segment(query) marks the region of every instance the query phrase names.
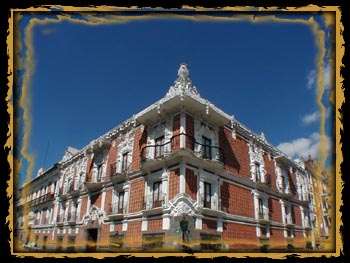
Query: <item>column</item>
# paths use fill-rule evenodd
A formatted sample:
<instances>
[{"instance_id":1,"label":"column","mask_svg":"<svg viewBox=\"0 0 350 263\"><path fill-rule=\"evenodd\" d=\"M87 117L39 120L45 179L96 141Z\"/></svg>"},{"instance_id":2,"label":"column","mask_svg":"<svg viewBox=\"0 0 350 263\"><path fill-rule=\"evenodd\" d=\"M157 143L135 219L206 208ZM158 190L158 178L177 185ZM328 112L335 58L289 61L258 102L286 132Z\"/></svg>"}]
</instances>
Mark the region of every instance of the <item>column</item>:
<instances>
[{"instance_id":1,"label":"column","mask_svg":"<svg viewBox=\"0 0 350 263\"><path fill-rule=\"evenodd\" d=\"M130 185L125 185L123 186L124 194L124 201L123 208L124 206L123 211L124 209L123 213L125 214L128 213L128 202L130 193L129 189L130 191Z\"/></svg>"},{"instance_id":2,"label":"column","mask_svg":"<svg viewBox=\"0 0 350 263\"><path fill-rule=\"evenodd\" d=\"M254 197L254 201L255 215L255 219L259 219L259 194L257 192L253 191Z\"/></svg>"},{"instance_id":3,"label":"column","mask_svg":"<svg viewBox=\"0 0 350 263\"><path fill-rule=\"evenodd\" d=\"M197 229L201 230L202 228L202 220L203 216L201 215L197 215L196 218L195 225L195 229Z\"/></svg>"},{"instance_id":4,"label":"column","mask_svg":"<svg viewBox=\"0 0 350 263\"><path fill-rule=\"evenodd\" d=\"M104 190L102 193L101 208L101 210L104 211L105 207L106 192Z\"/></svg>"},{"instance_id":5,"label":"column","mask_svg":"<svg viewBox=\"0 0 350 263\"><path fill-rule=\"evenodd\" d=\"M282 219L282 223L285 224L286 224L286 205L284 201L282 200L279 201L281 205ZM285 229L283 230L284 236L285 237L287 237L287 230Z\"/></svg>"},{"instance_id":6,"label":"column","mask_svg":"<svg viewBox=\"0 0 350 263\"><path fill-rule=\"evenodd\" d=\"M161 177L162 183L162 187L163 201L163 205L167 207L168 205L168 180L169 172L165 169L163 169L163 172Z\"/></svg>"}]
</instances>

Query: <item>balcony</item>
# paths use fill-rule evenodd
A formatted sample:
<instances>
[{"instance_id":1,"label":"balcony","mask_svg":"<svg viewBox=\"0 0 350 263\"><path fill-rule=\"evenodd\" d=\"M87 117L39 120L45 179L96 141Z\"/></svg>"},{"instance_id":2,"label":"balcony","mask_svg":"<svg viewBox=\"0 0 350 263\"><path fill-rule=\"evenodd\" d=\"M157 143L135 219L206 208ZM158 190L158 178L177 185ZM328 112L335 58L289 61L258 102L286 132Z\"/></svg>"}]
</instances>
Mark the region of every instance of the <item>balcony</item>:
<instances>
[{"instance_id":1,"label":"balcony","mask_svg":"<svg viewBox=\"0 0 350 263\"><path fill-rule=\"evenodd\" d=\"M287 227L291 227L295 225L295 220L292 215L288 214L287 213L285 220L285 224Z\"/></svg>"},{"instance_id":2,"label":"balcony","mask_svg":"<svg viewBox=\"0 0 350 263\"><path fill-rule=\"evenodd\" d=\"M119 171L117 171L117 163L110 164L109 177L114 183L119 183L127 180L128 178L128 174L130 171L130 164L126 165L126 167L121 167L123 168Z\"/></svg>"},{"instance_id":3,"label":"balcony","mask_svg":"<svg viewBox=\"0 0 350 263\"><path fill-rule=\"evenodd\" d=\"M291 187L289 186L286 187L279 191L279 192L283 198L288 199L289 199L293 198L294 194Z\"/></svg>"},{"instance_id":4,"label":"balcony","mask_svg":"<svg viewBox=\"0 0 350 263\"><path fill-rule=\"evenodd\" d=\"M269 209L264 207L265 208L256 208L256 213L258 222L262 224L264 224L265 222L265 224L270 222L269 213Z\"/></svg>"},{"instance_id":5,"label":"balcony","mask_svg":"<svg viewBox=\"0 0 350 263\"><path fill-rule=\"evenodd\" d=\"M308 194L303 193L301 194L301 198L300 200L302 204L302 205L306 206L310 204L310 200Z\"/></svg>"},{"instance_id":6,"label":"balcony","mask_svg":"<svg viewBox=\"0 0 350 263\"><path fill-rule=\"evenodd\" d=\"M69 190L69 191L72 196L76 196L79 195L80 191L83 189L84 183L80 181L79 181L75 182L76 183L70 185Z\"/></svg>"},{"instance_id":7,"label":"balcony","mask_svg":"<svg viewBox=\"0 0 350 263\"><path fill-rule=\"evenodd\" d=\"M99 177L95 178L94 178L90 181L85 183L86 187L89 190L87 191L93 192L100 189L104 186L105 182L108 181L108 178L104 176Z\"/></svg>"},{"instance_id":8,"label":"balcony","mask_svg":"<svg viewBox=\"0 0 350 263\"><path fill-rule=\"evenodd\" d=\"M260 178L257 178L256 183L257 188L262 189L262 190L267 189L271 187L271 175L268 174Z\"/></svg>"},{"instance_id":9,"label":"balcony","mask_svg":"<svg viewBox=\"0 0 350 263\"><path fill-rule=\"evenodd\" d=\"M304 228L306 229L310 229L311 228L311 224L309 218L310 217L305 216L304 219Z\"/></svg>"},{"instance_id":10,"label":"balcony","mask_svg":"<svg viewBox=\"0 0 350 263\"><path fill-rule=\"evenodd\" d=\"M36 206L53 200L54 199L54 195L51 193L47 193L49 194L46 194L35 199L34 199L30 202L30 206Z\"/></svg>"},{"instance_id":11,"label":"balcony","mask_svg":"<svg viewBox=\"0 0 350 263\"><path fill-rule=\"evenodd\" d=\"M60 215L57 220L56 224L59 226L62 226L63 225L65 220L65 216L64 215Z\"/></svg>"},{"instance_id":12,"label":"balcony","mask_svg":"<svg viewBox=\"0 0 350 263\"><path fill-rule=\"evenodd\" d=\"M157 213L157 212L162 210L163 208L165 198L165 194L160 192L158 196L151 194L145 196L144 199L144 208L147 212L148 214Z\"/></svg>"},{"instance_id":13,"label":"balcony","mask_svg":"<svg viewBox=\"0 0 350 263\"><path fill-rule=\"evenodd\" d=\"M61 200L66 200L68 196L68 189L66 186L65 188L61 188L59 189L58 194Z\"/></svg>"},{"instance_id":14,"label":"balcony","mask_svg":"<svg viewBox=\"0 0 350 263\"><path fill-rule=\"evenodd\" d=\"M71 225L75 224L77 219L76 212L71 212L73 213L68 213L67 222L67 223Z\"/></svg>"},{"instance_id":15,"label":"balcony","mask_svg":"<svg viewBox=\"0 0 350 263\"><path fill-rule=\"evenodd\" d=\"M205 161L209 165L220 165L216 168L222 167L224 158L223 157L223 152L221 148L217 146L208 145L197 142L193 137L184 133L180 133L180 134L172 136L170 140L162 144L158 144L148 145L142 148L140 154L143 167L148 166L154 164L161 164L165 160L169 160L169 157L184 156L192 157L198 160ZM180 147L181 143L181 135L184 139L184 145Z\"/></svg>"},{"instance_id":16,"label":"balcony","mask_svg":"<svg viewBox=\"0 0 350 263\"><path fill-rule=\"evenodd\" d=\"M221 208L221 201L218 196L210 196L210 199L208 200L205 199L203 195L201 198L203 206L203 208L206 208L214 210L220 210Z\"/></svg>"},{"instance_id":17,"label":"balcony","mask_svg":"<svg viewBox=\"0 0 350 263\"><path fill-rule=\"evenodd\" d=\"M109 215L108 217L112 219L118 219L122 218L126 211L125 207L119 207L119 203L118 202L114 202L110 204L109 205Z\"/></svg>"}]
</instances>

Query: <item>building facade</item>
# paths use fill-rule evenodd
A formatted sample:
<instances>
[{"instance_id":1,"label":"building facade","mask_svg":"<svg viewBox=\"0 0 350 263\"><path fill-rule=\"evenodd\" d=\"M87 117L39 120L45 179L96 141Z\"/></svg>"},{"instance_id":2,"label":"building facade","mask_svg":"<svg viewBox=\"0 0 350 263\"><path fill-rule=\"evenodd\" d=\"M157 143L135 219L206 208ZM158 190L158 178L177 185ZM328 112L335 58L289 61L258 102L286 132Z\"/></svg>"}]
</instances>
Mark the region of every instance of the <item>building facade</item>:
<instances>
[{"instance_id":1,"label":"building facade","mask_svg":"<svg viewBox=\"0 0 350 263\"><path fill-rule=\"evenodd\" d=\"M49 169L39 171L35 178L20 189L21 193L16 205L17 211L15 234L25 247L42 251L70 252L83 251L87 252L160 251L281 251L315 249L315 226L312 222L316 212L312 208L315 203L311 172L305 168L305 162L292 160L268 142L263 134L256 134L201 96L189 78L189 72L185 64L180 65L177 79L163 98L79 150L69 147L61 160Z\"/></svg>"}]
</instances>

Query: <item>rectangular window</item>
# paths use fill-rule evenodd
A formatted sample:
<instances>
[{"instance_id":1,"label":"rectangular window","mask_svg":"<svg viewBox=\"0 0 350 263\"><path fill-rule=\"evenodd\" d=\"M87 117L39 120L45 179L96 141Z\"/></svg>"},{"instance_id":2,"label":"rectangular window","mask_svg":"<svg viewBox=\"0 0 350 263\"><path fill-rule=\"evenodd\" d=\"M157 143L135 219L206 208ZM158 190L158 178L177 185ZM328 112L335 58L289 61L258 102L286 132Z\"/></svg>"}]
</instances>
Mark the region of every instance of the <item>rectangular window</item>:
<instances>
[{"instance_id":1,"label":"rectangular window","mask_svg":"<svg viewBox=\"0 0 350 263\"><path fill-rule=\"evenodd\" d=\"M287 228L287 237L289 238L293 238L294 236L294 230L291 226L290 228Z\"/></svg>"},{"instance_id":2,"label":"rectangular window","mask_svg":"<svg viewBox=\"0 0 350 263\"><path fill-rule=\"evenodd\" d=\"M116 251L119 249L123 248L124 235L122 234L115 233L110 235L110 242L109 246L111 250Z\"/></svg>"},{"instance_id":3,"label":"rectangular window","mask_svg":"<svg viewBox=\"0 0 350 263\"><path fill-rule=\"evenodd\" d=\"M220 242L221 237L218 235L202 233L200 235L200 242L201 250L212 250L216 251L220 249L221 245L221 240Z\"/></svg>"},{"instance_id":4,"label":"rectangular window","mask_svg":"<svg viewBox=\"0 0 350 263\"><path fill-rule=\"evenodd\" d=\"M102 177L102 172L103 168L102 170L102 164L99 164L97 167L97 182L100 182Z\"/></svg>"},{"instance_id":5,"label":"rectangular window","mask_svg":"<svg viewBox=\"0 0 350 263\"><path fill-rule=\"evenodd\" d=\"M259 205L258 209L259 213L259 219L264 219L264 211L263 200L259 198L258 201L258 205Z\"/></svg>"},{"instance_id":6,"label":"rectangular window","mask_svg":"<svg viewBox=\"0 0 350 263\"><path fill-rule=\"evenodd\" d=\"M160 181L158 181L153 183L153 207L158 207L162 206L162 182Z\"/></svg>"},{"instance_id":7,"label":"rectangular window","mask_svg":"<svg viewBox=\"0 0 350 263\"><path fill-rule=\"evenodd\" d=\"M128 152L127 152L123 154L122 157L122 166L121 168L122 172L126 171L128 168Z\"/></svg>"},{"instance_id":8,"label":"rectangular window","mask_svg":"<svg viewBox=\"0 0 350 263\"><path fill-rule=\"evenodd\" d=\"M63 240L63 236L57 236L57 240L56 249L57 252L62 252L62 246Z\"/></svg>"},{"instance_id":9,"label":"rectangular window","mask_svg":"<svg viewBox=\"0 0 350 263\"><path fill-rule=\"evenodd\" d=\"M70 236L69 235L68 240L67 252L74 252L75 245L75 241L76 237L74 236Z\"/></svg>"},{"instance_id":10,"label":"rectangular window","mask_svg":"<svg viewBox=\"0 0 350 263\"><path fill-rule=\"evenodd\" d=\"M155 140L155 158L158 158L163 157L164 145L163 146L164 142L164 136L162 136L156 139Z\"/></svg>"},{"instance_id":11,"label":"rectangular window","mask_svg":"<svg viewBox=\"0 0 350 263\"><path fill-rule=\"evenodd\" d=\"M202 145L203 143L202 148L203 146L202 157L205 159L212 159L211 156L211 140L203 136L202 139Z\"/></svg>"},{"instance_id":12,"label":"rectangular window","mask_svg":"<svg viewBox=\"0 0 350 263\"><path fill-rule=\"evenodd\" d=\"M259 163L255 163L255 170L256 182L261 182L261 176L260 169L260 165Z\"/></svg>"},{"instance_id":13,"label":"rectangular window","mask_svg":"<svg viewBox=\"0 0 350 263\"><path fill-rule=\"evenodd\" d=\"M142 245L143 249L153 249L162 248L164 245L164 233L155 233L153 234L144 234L142 238Z\"/></svg>"},{"instance_id":14,"label":"rectangular window","mask_svg":"<svg viewBox=\"0 0 350 263\"><path fill-rule=\"evenodd\" d=\"M124 203L124 191L120 192L119 191L118 202L118 213L121 214L123 213Z\"/></svg>"},{"instance_id":15,"label":"rectangular window","mask_svg":"<svg viewBox=\"0 0 350 263\"><path fill-rule=\"evenodd\" d=\"M204 182L204 207L209 208L211 208L211 195L212 197L211 188L211 184L206 182Z\"/></svg>"}]
</instances>

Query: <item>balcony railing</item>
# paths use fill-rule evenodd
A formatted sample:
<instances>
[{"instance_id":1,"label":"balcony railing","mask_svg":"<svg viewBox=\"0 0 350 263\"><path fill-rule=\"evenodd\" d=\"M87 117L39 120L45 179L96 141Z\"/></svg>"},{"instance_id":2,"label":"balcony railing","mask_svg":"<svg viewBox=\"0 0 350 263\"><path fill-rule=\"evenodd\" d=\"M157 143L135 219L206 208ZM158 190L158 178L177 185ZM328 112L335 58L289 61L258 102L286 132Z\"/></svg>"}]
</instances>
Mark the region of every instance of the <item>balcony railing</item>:
<instances>
[{"instance_id":1,"label":"balcony railing","mask_svg":"<svg viewBox=\"0 0 350 263\"><path fill-rule=\"evenodd\" d=\"M156 195L151 194L144 197L144 206L145 210L157 208L162 207L165 199L165 195L164 193L160 193L160 194L156 196Z\"/></svg>"},{"instance_id":2,"label":"balcony railing","mask_svg":"<svg viewBox=\"0 0 350 263\"><path fill-rule=\"evenodd\" d=\"M62 214L58 216L57 220L57 224L62 225L65 221L65 216L66 215Z\"/></svg>"},{"instance_id":3,"label":"balcony railing","mask_svg":"<svg viewBox=\"0 0 350 263\"><path fill-rule=\"evenodd\" d=\"M79 193L82 189L83 191L84 186L84 182L80 181L76 181L75 183L70 185L69 190L69 191L71 195L75 195Z\"/></svg>"},{"instance_id":4,"label":"balcony railing","mask_svg":"<svg viewBox=\"0 0 350 263\"><path fill-rule=\"evenodd\" d=\"M49 194L46 194L37 198L33 199L30 204L31 206L35 206L43 203L48 202L53 200L54 196L52 193L47 193Z\"/></svg>"},{"instance_id":5,"label":"balcony railing","mask_svg":"<svg viewBox=\"0 0 350 263\"><path fill-rule=\"evenodd\" d=\"M285 223L287 226L291 226L295 224L295 221L292 215L291 214L287 214L285 219Z\"/></svg>"},{"instance_id":6,"label":"balcony railing","mask_svg":"<svg viewBox=\"0 0 350 263\"><path fill-rule=\"evenodd\" d=\"M118 202L114 202L110 204L110 215L115 215L124 214L125 212L125 211L124 207L119 207L119 203Z\"/></svg>"},{"instance_id":7,"label":"balcony railing","mask_svg":"<svg viewBox=\"0 0 350 263\"><path fill-rule=\"evenodd\" d=\"M156 144L144 146L141 150L141 158L142 162L149 160L153 160L163 158L171 154L180 148L180 141L179 143L180 136L185 136L186 139L183 148L192 152L197 157L204 159L214 160L216 161L223 162L223 150L217 146L207 145L197 142L194 137L184 133L180 133L180 134L172 136L169 141L162 144Z\"/></svg>"},{"instance_id":8,"label":"balcony railing","mask_svg":"<svg viewBox=\"0 0 350 263\"><path fill-rule=\"evenodd\" d=\"M260 221L264 221L266 222L270 220L269 215L269 209L265 207L261 208L256 208L257 219Z\"/></svg>"},{"instance_id":9,"label":"balcony railing","mask_svg":"<svg viewBox=\"0 0 350 263\"><path fill-rule=\"evenodd\" d=\"M272 183L271 175L269 174L267 174L262 177L258 178L256 181L257 187L266 188L271 187L271 181Z\"/></svg>"},{"instance_id":10,"label":"balcony railing","mask_svg":"<svg viewBox=\"0 0 350 263\"><path fill-rule=\"evenodd\" d=\"M68 212L67 221L69 223L75 223L77 218L76 216L76 212L70 212L69 214Z\"/></svg>"},{"instance_id":11,"label":"balcony railing","mask_svg":"<svg viewBox=\"0 0 350 263\"><path fill-rule=\"evenodd\" d=\"M211 196L209 200L203 196L201 197L202 203L204 208L208 208L214 210L221 210L221 199L217 196Z\"/></svg>"},{"instance_id":12,"label":"balcony railing","mask_svg":"<svg viewBox=\"0 0 350 263\"><path fill-rule=\"evenodd\" d=\"M131 166L129 163L125 166L127 167L121 167L121 168L118 172L118 167L117 163L112 163L114 164L110 164L109 171L109 172L106 178L104 179L108 180L112 180L115 182L120 182L126 180L129 172L130 172L130 168Z\"/></svg>"},{"instance_id":13,"label":"balcony railing","mask_svg":"<svg viewBox=\"0 0 350 263\"><path fill-rule=\"evenodd\" d=\"M288 185L289 186L284 187L279 191L281 195L285 198L292 198L294 195L292 188Z\"/></svg>"}]
</instances>

